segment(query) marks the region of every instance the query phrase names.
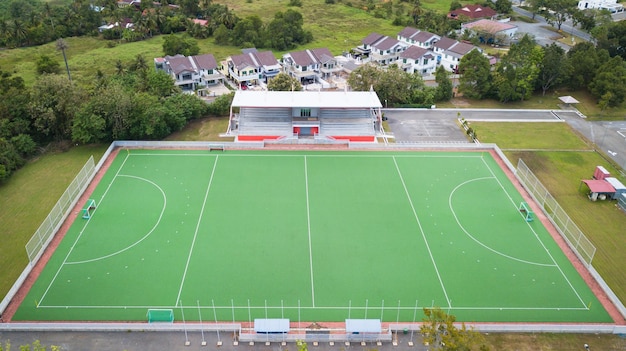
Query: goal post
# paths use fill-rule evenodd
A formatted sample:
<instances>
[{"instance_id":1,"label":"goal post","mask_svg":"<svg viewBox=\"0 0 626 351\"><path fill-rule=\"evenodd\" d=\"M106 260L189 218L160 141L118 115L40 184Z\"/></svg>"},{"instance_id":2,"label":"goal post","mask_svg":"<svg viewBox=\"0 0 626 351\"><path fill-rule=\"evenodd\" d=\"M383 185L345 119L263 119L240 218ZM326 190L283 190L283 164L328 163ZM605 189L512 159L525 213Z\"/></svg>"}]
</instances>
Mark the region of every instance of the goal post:
<instances>
[{"instance_id":1,"label":"goal post","mask_svg":"<svg viewBox=\"0 0 626 351\"><path fill-rule=\"evenodd\" d=\"M210 144L209 147L209 152L214 151L224 151L225 149L225 148L224 144Z\"/></svg>"},{"instance_id":2,"label":"goal post","mask_svg":"<svg viewBox=\"0 0 626 351\"><path fill-rule=\"evenodd\" d=\"M159 323L157 322L174 323L174 314L172 309L148 309L147 313L147 317L148 323Z\"/></svg>"},{"instance_id":3,"label":"goal post","mask_svg":"<svg viewBox=\"0 0 626 351\"><path fill-rule=\"evenodd\" d=\"M521 213L527 222L530 222L534 220L534 214L530 209L527 203L525 202L521 202L519 208L520 213Z\"/></svg>"},{"instance_id":4,"label":"goal post","mask_svg":"<svg viewBox=\"0 0 626 351\"><path fill-rule=\"evenodd\" d=\"M89 199L86 205L84 209L83 207L83 214L82 218L85 219L90 219L93 213L93 212L96 208L96 204L95 200L91 199Z\"/></svg>"}]
</instances>

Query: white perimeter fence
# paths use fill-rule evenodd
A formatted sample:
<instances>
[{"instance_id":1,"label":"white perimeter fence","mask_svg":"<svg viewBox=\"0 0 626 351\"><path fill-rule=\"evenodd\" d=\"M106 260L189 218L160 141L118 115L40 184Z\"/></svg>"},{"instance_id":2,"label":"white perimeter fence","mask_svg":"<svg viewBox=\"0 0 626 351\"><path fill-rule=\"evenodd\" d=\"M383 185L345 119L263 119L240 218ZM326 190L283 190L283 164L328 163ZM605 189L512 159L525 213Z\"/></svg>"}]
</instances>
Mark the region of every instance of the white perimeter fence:
<instances>
[{"instance_id":1,"label":"white perimeter fence","mask_svg":"<svg viewBox=\"0 0 626 351\"><path fill-rule=\"evenodd\" d=\"M519 159L516 174L518 178L522 182L537 204L542 207L543 211L550 219L553 224L557 227L559 232L579 258L589 267L591 264L596 251L596 247L591 242L577 226L538 179L521 159Z\"/></svg>"},{"instance_id":2,"label":"white perimeter fence","mask_svg":"<svg viewBox=\"0 0 626 351\"><path fill-rule=\"evenodd\" d=\"M596 249L524 163L520 160L516 169L495 144L421 144L388 144L348 143L349 149L386 150L412 149L417 150L434 150L457 149L495 151L528 191L580 259L585 262L589 271L621 313L626 319L626 308L604 281L591 264ZM235 149L262 149L266 144L262 142L242 143L139 141L114 141L96 166L92 156L73 181L28 243L26 249L30 262L0 304L0 315L2 314L39 259L49 243L96 174L115 148L194 148L212 150L215 145L219 145L222 150ZM626 326L614 325L604 325L516 324L477 324L477 329L483 332L550 332L607 333L626 334ZM123 325L125 330L132 324L132 329L143 330L173 330L182 328L179 324L169 325L138 323L129 324L103 323L70 323L66 324L50 323L9 323L0 325L0 330L34 330L38 327L47 330L88 330L115 331L118 324ZM389 334L375 336L380 340L387 340ZM410 328L417 328L419 324L412 324Z\"/></svg>"}]
</instances>

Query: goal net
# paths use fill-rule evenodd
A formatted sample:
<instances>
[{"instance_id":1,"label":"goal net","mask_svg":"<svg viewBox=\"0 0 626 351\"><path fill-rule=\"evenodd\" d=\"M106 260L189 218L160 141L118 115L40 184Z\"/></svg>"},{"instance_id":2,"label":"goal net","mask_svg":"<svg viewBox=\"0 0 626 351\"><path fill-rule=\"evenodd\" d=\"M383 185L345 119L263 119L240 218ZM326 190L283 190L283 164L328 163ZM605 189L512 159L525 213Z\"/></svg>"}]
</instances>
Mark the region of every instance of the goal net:
<instances>
[{"instance_id":1,"label":"goal net","mask_svg":"<svg viewBox=\"0 0 626 351\"><path fill-rule=\"evenodd\" d=\"M174 319L173 309L148 309L147 314L148 323L162 322L173 323Z\"/></svg>"}]
</instances>

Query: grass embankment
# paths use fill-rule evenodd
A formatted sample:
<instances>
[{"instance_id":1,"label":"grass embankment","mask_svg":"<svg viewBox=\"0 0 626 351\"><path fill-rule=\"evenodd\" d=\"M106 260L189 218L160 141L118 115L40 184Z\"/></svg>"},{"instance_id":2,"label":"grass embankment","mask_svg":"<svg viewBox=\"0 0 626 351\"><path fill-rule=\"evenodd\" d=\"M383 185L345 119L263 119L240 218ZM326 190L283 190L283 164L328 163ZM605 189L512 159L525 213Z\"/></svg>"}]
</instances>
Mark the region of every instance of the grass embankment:
<instances>
[{"instance_id":1,"label":"grass embankment","mask_svg":"<svg viewBox=\"0 0 626 351\"><path fill-rule=\"evenodd\" d=\"M626 257L619 248L626 247L626 238L623 234L623 228L626 228L626 215L616 205L615 201L589 201L586 195L588 190L585 185L581 185L581 179L591 179L596 166L602 165L620 180L626 182L617 170L564 123L495 123L473 122L472 126L477 132L481 141L498 144L515 165L520 158L530 167L543 184L571 218L593 243L598 248L593 260L593 265L621 300L626 302L626 273L623 269L626 264Z\"/></svg>"},{"instance_id":2,"label":"grass embankment","mask_svg":"<svg viewBox=\"0 0 626 351\"><path fill-rule=\"evenodd\" d=\"M2 275L0 281L0 297L4 297L17 278L29 262L25 249L25 245L40 225L87 160L92 154L97 162L108 146L97 145L76 147L64 152L50 152L32 161L27 165L19 170L6 182L0 186L0 228L4 228L0 231L0 264Z\"/></svg>"}]
</instances>

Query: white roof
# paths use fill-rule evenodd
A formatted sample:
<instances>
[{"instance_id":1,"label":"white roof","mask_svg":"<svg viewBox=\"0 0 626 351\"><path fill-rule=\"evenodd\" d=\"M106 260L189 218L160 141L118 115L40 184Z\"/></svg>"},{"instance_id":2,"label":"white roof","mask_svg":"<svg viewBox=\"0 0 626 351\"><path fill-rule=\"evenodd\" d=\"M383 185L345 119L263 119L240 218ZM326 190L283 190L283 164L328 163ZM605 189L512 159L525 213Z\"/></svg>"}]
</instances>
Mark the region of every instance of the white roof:
<instances>
[{"instance_id":1,"label":"white roof","mask_svg":"<svg viewBox=\"0 0 626 351\"><path fill-rule=\"evenodd\" d=\"M382 328L381 321L378 319L346 319L345 321L346 333L382 333Z\"/></svg>"},{"instance_id":2,"label":"white roof","mask_svg":"<svg viewBox=\"0 0 626 351\"><path fill-rule=\"evenodd\" d=\"M607 182L617 190L626 190L626 186L620 182L617 178L612 177L608 177L604 179Z\"/></svg>"},{"instance_id":3,"label":"white roof","mask_svg":"<svg viewBox=\"0 0 626 351\"><path fill-rule=\"evenodd\" d=\"M569 104L575 104L580 102L571 96L562 96L558 98L558 99L564 103Z\"/></svg>"},{"instance_id":4,"label":"white roof","mask_svg":"<svg viewBox=\"0 0 626 351\"><path fill-rule=\"evenodd\" d=\"M382 105L376 93L372 91L363 92L327 91L312 92L308 91L249 91L237 90L231 105L234 107L296 107L319 108L382 108Z\"/></svg>"},{"instance_id":5,"label":"white roof","mask_svg":"<svg viewBox=\"0 0 626 351\"><path fill-rule=\"evenodd\" d=\"M289 332L289 319L254 319L254 328L255 332L260 333L285 333Z\"/></svg>"}]
</instances>

